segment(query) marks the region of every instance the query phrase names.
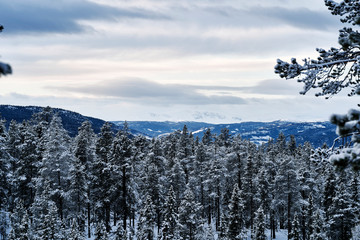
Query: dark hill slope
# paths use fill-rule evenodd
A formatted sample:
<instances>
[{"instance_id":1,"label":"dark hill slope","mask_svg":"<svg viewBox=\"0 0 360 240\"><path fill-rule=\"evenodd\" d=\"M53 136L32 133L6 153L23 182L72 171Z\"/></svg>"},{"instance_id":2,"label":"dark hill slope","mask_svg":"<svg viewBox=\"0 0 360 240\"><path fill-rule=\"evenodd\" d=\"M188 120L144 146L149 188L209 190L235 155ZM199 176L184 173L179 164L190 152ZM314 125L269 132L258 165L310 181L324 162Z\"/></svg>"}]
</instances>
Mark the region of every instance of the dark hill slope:
<instances>
[{"instance_id":1,"label":"dark hill slope","mask_svg":"<svg viewBox=\"0 0 360 240\"><path fill-rule=\"evenodd\" d=\"M68 131L70 136L74 136L77 134L79 126L81 126L82 122L86 121L90 121L95 132L95 133L99 133L101 128L105 121L100 119L84 116L78 113L70 111L57 108L53 108L54 113L58 113L62 120L64 128ZM4 105L0 105L0 114L2 118L6 120L7 127L11 120L16 120L17 122L21 122L24 120L30 120L32 116L36 113L43 111L44 107L30 106L22 106ZM114 132L120 128L114 124Z\"/></svg>"}]
</instances>

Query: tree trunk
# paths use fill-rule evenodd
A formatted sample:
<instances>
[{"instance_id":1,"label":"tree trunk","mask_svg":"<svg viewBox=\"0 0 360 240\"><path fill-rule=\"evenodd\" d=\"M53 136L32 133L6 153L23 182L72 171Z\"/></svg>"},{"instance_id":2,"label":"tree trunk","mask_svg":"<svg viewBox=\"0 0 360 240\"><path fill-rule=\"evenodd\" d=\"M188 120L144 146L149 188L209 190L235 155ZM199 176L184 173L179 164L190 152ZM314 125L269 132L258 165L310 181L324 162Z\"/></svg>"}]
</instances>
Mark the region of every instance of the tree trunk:
<instances>
[{"instance_id":1,"label":"tree trunk","mask_svg":"<svg viewBox=\"0 0 360 240\"><path fill-rule=\"evenodd\" d=\"M91 223L90 220L91 222L91 217L90 208L91 210L90 206L90 202L89 201L87 205L88 223L88 238L91 238Z\"/></svg>"},{"instance_id":2,"label":"tree trunk","mask_svg":"<svg viewBox=\"0 0 360 240\"><path fill-rule=\"evenodd\" d=\"M274 210L271 210L271 226L272 238L275 239L276 237L276 232L275 234L276 229L274 216L275 216Z\"/></svg>"},{"instance_id":3,"label":"tree trunk","mask_svg":"<svg viewBox=\"0 0 360 240\"><path fill-rule=\"evenodd\" d=\"M127 203L126 198L127 198L126 181L126 168L124 165L122 168L122 175L123 173L122 181L122 185L123 195L122 199L123 215L123 228L126 229L126 224L128 212L127 211Z\"/></svg>"}]
</instances>

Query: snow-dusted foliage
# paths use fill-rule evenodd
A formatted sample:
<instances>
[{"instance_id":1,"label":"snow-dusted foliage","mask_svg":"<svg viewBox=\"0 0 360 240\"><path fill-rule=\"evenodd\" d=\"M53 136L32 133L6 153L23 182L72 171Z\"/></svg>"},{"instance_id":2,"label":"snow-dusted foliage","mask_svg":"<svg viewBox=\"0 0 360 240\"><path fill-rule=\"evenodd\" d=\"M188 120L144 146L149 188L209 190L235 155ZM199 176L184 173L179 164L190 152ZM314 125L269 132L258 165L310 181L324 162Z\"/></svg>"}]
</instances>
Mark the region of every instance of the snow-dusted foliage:
<instances>
[{"instance_id":1,"label":"snow-dusted foliage","mask_svg":"<svg viewBox=\"0 0 360 240\"><path fill-rule=\"evenodd\" d=\"M3 75L12 74L12 69L10 65L2 62L0 62L0 76ZM0 26L0 31L1 33L4 28L1 24Z\"/></svg>"},{"instance_id":2,"label":"snow-dusted foliage","mask_svg":"<svg viewBox=\"0 0 360 240\"><path fill-rule=\"evenodd\" d=\"M359 87L360 67L360 32L351 28L344 27L340 32L338 41L341 46L337 48L333 47L328 50L317 48L316 50L320 55L315 59L304 58L301 64L293 57L289 63L278 59L275 67L275 71L280 77L288 79L297 78L298 82L304 82L304 88L301 94L305 94L312 88L318 88L322 89L315 96L328 96L336 94L344 88L350 88L349 96L356 94ZM356 26L360 25L359 14L359 2L353 0L347 1L347 0L337 3L331 0L325 0L325 3L334 15L339 15L344 17L341 21L350 23Z\"/></svg>"},{"instance_id":3,"label":"snow-dusted foliage","mask_svg":"<svg viewBox=\"0 0 360 240\"><path fill-rule=\"evenodd\" d=\"M292 233L295 239L342 239L338 236L351 237L353 227L358 223L355 217L360 211L359 202L359 176L346 168L340 176L329 161L327 147L313 150L310 144L298 145L295 137L287 137L283 134L263 145L259 146L238 136L231 136L225 128L218 137L207 130L203 139L196 138L184 128L167 136L151 140L129 135L126 128L117 133L112 132L109 123L105 124L98 135L94 134L90 122L84 122L74 138L69 137L57 116L48 108L29 121L21 123L12 122L8 129L0 124L0 167L1 173L0 189L2 195L0 209L0 234L8 239L62 239L181 239L198 240L263 239L276 238L279 231Z\"/></svg>"},{"instance_id":4,"label":"snow-dusted foliage","mask_svg":"<svg viewBox=\"0 0 360 240\"><path fill-rule=\"evenodd\" d=\"M307 93L311 88L318 88L321 90L315 95L329 97L338 93L345 88L350 89L347 95L351 96L360 94L360 31L349 27L345 27L340 30L338 39L339 47L333 47L328 50L317 48L316 50L320 55L315 59L311 59L305 58L301 64L294 58L289 63L278 59L275 67L275 71L280 77L288 79L296 79L304 84L303 94ZM360 111L356 110L351 110L345 115L335 114L331 116L331 122L337 125L337 133L343 141L348 137L352 137L350 144L345 144L345 148L339 150L331 157L331 161L336 165L342 168L350 165L357 170L360 169L360 127L359 123ZM340 15L342 23L349 23L358 28L360 24L360 4L358 0L346 0L338 2L331 0L325 0L325 4L333 15Z\"/></svg>"}]
</instances>

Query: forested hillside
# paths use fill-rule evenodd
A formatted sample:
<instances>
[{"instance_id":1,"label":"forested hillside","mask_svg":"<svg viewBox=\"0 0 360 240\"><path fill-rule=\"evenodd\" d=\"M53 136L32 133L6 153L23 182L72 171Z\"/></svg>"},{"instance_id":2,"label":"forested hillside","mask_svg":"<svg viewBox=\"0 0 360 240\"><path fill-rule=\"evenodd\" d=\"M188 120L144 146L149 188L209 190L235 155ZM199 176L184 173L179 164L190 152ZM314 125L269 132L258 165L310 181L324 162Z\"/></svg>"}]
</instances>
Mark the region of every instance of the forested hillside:
<instances>
[{"instance_id":1,"label":"forested hillside","mask_svg":"<svg viewBox=\"0 0 360 240\"><path fill-rule=\"evenodd\" d=\"M34 116L32 120L19 123L12 121L7 131L2 121L0 125L0 205L1 209L0 224L0 233L3 239L205 239L262 239L275 238L278 231L286 228L291 239L350 239L359 211L359 199L358 174L348 169L337 172L328 160L328 147L313 149L310 144L297 145L294 136L287 142L283 134L265 144L259 146L238 136L231 137L228 129L223 129L221 134L214 135L209 128L201 138L195 137L184 127L182 131L176 131L164 137L150 140L142 136L130 137L126 125L114 135L108 123L104 123L99 134L95 134L89 121L83 122L76 136L71 138L63 127L60 117L48 108Z\"/></svg>"}]
</instances>

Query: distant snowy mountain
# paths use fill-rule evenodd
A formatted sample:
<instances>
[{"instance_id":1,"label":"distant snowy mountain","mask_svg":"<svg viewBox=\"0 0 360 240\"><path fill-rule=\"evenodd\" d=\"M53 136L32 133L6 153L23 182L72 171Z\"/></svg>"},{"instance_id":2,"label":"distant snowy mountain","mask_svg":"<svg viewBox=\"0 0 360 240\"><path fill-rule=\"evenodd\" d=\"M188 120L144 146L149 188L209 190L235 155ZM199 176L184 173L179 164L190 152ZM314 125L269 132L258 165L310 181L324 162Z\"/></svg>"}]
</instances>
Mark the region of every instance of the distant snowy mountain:
<instances>
[{"instance_id":1,"label":"distant snowy mountain","mask_svg":"<svg viewBox=\"0 0 360 240\"><path fill-rule=\"evenodd\" d=\"M168 134L177 130L182 130L185 124L189 131L193 133L194 136L202 137L206 129L210 128L213 134L220 134L222 128L228 128L231 135L235 135L239 134L243 138L259 144L267 142L271 138L276 139L281 131L287 137L294 135L298 144L302 144L305 142L310 142L315 147L320 147L325 143L331 146L334 140L337 136L335 132L335 126L329 122L289 122L285 121L263 122L247 122L228 124L212 124L201 122L170 122L134 121L128 121L129 128L141 132L150 137L156 137ZM117 121L112 123L122 126L123 121Z\"/></svg>"},{"instance_id":2,"label":"distant snowy mountain","mask_svg":"<svg viewBox=\"0 0 360 240\"><path fill-rule=\"evenodd\" d=\"M178 130L182 130L185 124L194 136L202 137L206 129L210 128L212 133L218 135L223 128L228 128L231 135L235 135L240 134L241 138L248 139L257 144L265 143L271 138L275 140L282 131L288 139L290 135L294 135L298 144L302 144L307 141L311 143L314 147L320 147L325 143L329 145L333 145L333 141L337 136L335 133L335 125L328 122L288 122L284 121L264 122L247 122L227 124L211 124L203 122L172 122L166 121L162 122L148 121L128 121L130 132L134 135L143 135L149 137L156 137L166 135ZM59 114L62 119L64 128L68 131L71 136L75 136L81 123L87 120L91 122L95 132L98 133L105 121L100 119L84 116L78 113L62 109L53 108L54 112ZM0 105L0 114L1 118L6 120L8 125L13 119L19 122L31 119L32 115L43 110L43 107L25 106ZM122 128L124 121L113 121L113 125L114 132Z\"/></svg>"}]
</instances>

